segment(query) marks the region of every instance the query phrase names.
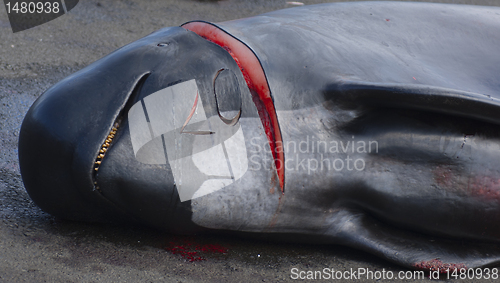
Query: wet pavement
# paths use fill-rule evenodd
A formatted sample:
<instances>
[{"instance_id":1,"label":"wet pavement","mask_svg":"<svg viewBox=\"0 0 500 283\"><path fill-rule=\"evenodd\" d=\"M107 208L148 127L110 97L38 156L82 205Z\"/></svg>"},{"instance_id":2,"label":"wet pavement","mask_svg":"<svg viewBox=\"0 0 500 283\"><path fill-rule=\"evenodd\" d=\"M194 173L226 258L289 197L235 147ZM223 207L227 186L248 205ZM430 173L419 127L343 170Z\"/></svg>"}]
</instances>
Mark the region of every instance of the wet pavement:
<instances>
[{"instance_id":1,"label":"wet pavement","mask_svg":"<svg viewBox=\"0 0 500 283\"><path fill-rule=\"evenodd\" d=\"M163 27L179 25L190 20L203 20L216 22L245 17L292 6L284 1L242 0L206 1L176 0L170 1L110 0L106 1L83 0L68 14L41 26L13 34L10 28L5 10L0 9L0 282L274 282L291 281L290 270L295 267L301 270L321 270L325 267L343 271L360 267L372 270L400 272L405 269L360 251L338 246L301 245L262 241L226 236L199 236L181 237L139 227L79 223L56 219L40 210L30 199L23 186L17 161L17 140L22 119L29 107L42 92L61 79L120 47ZM500 5L496 0L436 1L432 2L469 3L488 5ZM302 1L307 5L326 1ZM422 281L426 280L408 280L404 282ZM457 282L472 282L464 279Z\"/></svg>"}]
</instances>

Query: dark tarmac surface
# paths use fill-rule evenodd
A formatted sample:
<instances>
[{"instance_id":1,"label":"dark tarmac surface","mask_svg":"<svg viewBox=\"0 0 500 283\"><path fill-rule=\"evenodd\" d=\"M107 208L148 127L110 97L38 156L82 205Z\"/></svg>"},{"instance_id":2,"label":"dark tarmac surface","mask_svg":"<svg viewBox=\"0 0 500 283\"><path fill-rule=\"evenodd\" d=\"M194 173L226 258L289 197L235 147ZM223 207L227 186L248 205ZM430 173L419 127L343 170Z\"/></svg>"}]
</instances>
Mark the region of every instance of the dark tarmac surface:
<instances>
[{"instance_id":1,"label":"dark tarmac surface","mask_svg":"<svg viewBox=\"0 0 500 283\"><path fill-rule=\"evenodd\" d=\"M204 236L182 237L170 235L140 227L120 227L63 221L53 218L36 207L25 192L18 167L17 152L18 133L24 114L39 95L56 82L120 47L163 27L179 25L190 20L203 20L217 22L250 16L291 6L284 1L236 0L213 1L173 0L140 1L136 0L112 0L106 1L83 0L68 14L48 23L16 34L12 33L5 10L0 7L0 282L274 282L291 281L290 270L295 267L301 270L321 270L326 267L342 271L361 267L376 271L389 270L395 273L405 269L360 251L337 246L319 246L273 243L219 236ZM441 2L500 6L500 1L494 0L450 0ZM477 282L478 280L449 280L449 282ZM325 2L303 0L305 4ZM425 280L408 280L403 282L429 281ZM488 283L496 280L480 280ZM372 280L353 280L363 282Z\"/></svg>"}]
</instances>

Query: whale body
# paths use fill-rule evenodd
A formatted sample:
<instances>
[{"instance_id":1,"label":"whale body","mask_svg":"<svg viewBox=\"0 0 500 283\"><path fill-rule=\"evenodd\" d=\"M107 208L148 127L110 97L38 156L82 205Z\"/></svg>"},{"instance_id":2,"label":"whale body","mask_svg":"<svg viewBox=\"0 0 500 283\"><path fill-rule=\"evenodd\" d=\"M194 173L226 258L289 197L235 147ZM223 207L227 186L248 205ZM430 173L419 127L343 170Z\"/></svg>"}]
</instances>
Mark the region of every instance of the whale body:
<instances>
[{"instance_id":1,"label":"whale body","mask_svg":"<svg viewBox=\"0 0 500 283\"><path fill-rule=\"evenodd\" d=\"M420 269L470 268L493 265L500 260L500 73L500 8L425 3L359 2L305 6L277 11L250 18L219 23L195 21L161 30L123 47L54 85L39 97L27 113L20 132L19 155L22 177L28 193L37 205L54 216L81 221L120 222L131 221L179 234L233 231L247 235L261 235L273 239L311 243L338 244L359 248L404 266Z\"/></svg>"}]
</instances>

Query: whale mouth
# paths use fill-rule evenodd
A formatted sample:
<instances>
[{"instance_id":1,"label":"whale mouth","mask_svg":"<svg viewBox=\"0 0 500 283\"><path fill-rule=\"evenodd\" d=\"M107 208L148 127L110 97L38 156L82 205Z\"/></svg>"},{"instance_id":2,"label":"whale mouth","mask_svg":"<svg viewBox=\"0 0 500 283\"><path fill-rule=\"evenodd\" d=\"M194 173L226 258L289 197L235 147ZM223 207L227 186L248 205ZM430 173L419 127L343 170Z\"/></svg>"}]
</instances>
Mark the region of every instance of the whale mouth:
<instances>
[{"instance_id":1,"label":"whale mouth","mask_svg":"<svg viewBox=\"0 0 500 283\"><path fill-rule=\"evenodd\" d=\"M95 159L94 164L94 169L92 173L92 180L94 187L93 189L101 193L102 192L97 180L97 175L99 171L100 166L104 161L106 154L113 144L114 139L117 134L119 129L126 114L135 102L135 101L141 90L150 73L146 73L139 79L137 83L134 87L126 103L117 116L112 125L111 129L107 135L104 141L101 145Z\"/></svg>"},{"instance_id":2,"label":"whale mouth","mask_svg":"<svg viewBox=\"0 0 500 283\"><path fill-rule=\"evenodd\" d=\"M197 22L189 22L181 26L186 29L194 32L205 39L218 45L227 51L237 63L252 95L252 99L256 107L267 137L273 157L281 191L284 193L284 154L282 144L283 144L277 116L270 90L264 71L259 60L252 50L245 44L211 23L195 21Z\"/></svg>"},{"instance_id":3,"label":"whale mouth","mask_svg":"<svg viewBox=\"0 0 500 283\"><path fill-rule=\"evenodd\" d=\"M94 189L100 192L102 192L98 184L96 179L98 171L100 166L103 161L107 151L108 151L112 144L114 138L117 133L119 127L121 123L121 117L118 117L115 121L111 130L108 134L105 141L100 147L100 149L94 163L93 181L94 185Z\"/></svg>"},{"instance_id":4,"label":"whale mouth","mask_svg":"<svg viewBox=\"0 0 500 283\"><path fill-rule=\"evenodd\" d=\"M19 159L22 177L26 190L35 203L43 210L57 217L81 221L114 222L126 222L131 220L124 210L119 208L102 194L96 187L95 178L99 168L94 166L95 162L102 160L112 143L120 124L129 99L133 98L147 72L143 72L132 79L113 69L103 71L104 75L92 72L98 64L108 65L107 58L76 73L50 88L36 100L26 115L21 126L19 142ZM111 77L110 81L117 80L123 87L114 95L101 96L102 82ZM93 84L88 82L94 80Z\"/></svg>"}]
</instances>

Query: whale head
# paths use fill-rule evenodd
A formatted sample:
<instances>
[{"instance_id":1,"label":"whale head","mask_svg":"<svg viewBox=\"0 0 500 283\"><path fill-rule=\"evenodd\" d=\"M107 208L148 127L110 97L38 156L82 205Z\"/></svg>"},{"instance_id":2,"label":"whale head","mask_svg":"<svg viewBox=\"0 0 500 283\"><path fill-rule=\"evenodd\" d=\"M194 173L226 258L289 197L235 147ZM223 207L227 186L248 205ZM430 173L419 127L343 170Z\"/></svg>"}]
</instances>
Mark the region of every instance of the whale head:
<instances>
[{"instance_id":1,"label":"whale head","mask_svg":"<svg viewBox=\"0 0 500 283\"><path fill-rule=\"evenodd\" d=\"M35 203L45 211L57 217L82 221L134 221L161 228L170 227L183 230L195 229L190 226L190 200L218 190L234 182L248 170L243 130L239 119L245 118L260 121L244 78L236 62L226 50L181 27L163 29L123 47L54 85L39 97L27 113L20 132L19 153L21 172L26 189ZM261 123L255 123L255 131L262 131ZM250 128L244 135L255 134Z\"/></svg>"}]
</instances>

